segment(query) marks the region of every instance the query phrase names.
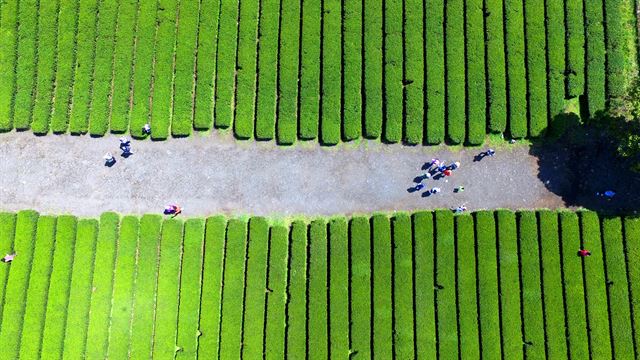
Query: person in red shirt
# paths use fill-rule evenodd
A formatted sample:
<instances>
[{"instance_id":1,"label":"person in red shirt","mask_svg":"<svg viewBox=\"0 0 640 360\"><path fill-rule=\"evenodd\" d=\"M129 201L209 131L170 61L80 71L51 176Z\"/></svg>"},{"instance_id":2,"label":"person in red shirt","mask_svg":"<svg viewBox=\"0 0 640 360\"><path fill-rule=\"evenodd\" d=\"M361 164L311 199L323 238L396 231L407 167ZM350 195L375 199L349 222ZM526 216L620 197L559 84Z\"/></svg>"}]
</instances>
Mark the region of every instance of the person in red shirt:
<instances>
[{"instance_id":1,"label":"person in red shirt","mask_svg":"<svg viewBox=\"0 0 640 360\"><path fill-rule=\"evenodd\" d=\"M452 172L451 170L447 169L448 170L444 170L443 173L446 176L451 176Z\"/></svg>"},{"instance_id":2,"label":"person in red shirt","mask_svg":"<svg viewBox=\"0 0 640 360\"><path fill-rule=\"evenodd\" d=\"M589 251L585 249L582 249L578 251L578 255L581 257L587 257L591 255L591 251L590 253Z\"/></svg>"}]
</instances>

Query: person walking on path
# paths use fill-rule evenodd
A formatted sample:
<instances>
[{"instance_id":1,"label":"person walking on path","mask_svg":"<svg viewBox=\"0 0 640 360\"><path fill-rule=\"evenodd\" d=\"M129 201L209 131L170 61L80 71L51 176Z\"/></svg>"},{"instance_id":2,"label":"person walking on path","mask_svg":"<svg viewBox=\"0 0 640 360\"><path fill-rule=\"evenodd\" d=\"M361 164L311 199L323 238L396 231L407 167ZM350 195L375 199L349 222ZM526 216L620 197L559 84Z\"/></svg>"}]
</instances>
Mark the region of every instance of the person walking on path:
<instances>
[{"instance_id":1,"label":"person walking on path","mask_svg":"<svg viewBox=\"0 0 640 360\"><path fill-rule=\"evenodd\" d=\"M130 141L129 139L125 137L121 137L120 139L119 137L120 144L120 148L122 148L130 145Z\"/></svg>"},{"instance_id":2,"label":"person walking on path","mask_svg":"<svg viewBox=\"0 0 640 360\"><path fill-rule=\"evenodd\" d=\"M176 205L167 205L164 210L164 214L167 215L174 215L171 217L174 217L180 214L182 211L181 207L180 207Z\"/></svg>"},{"instance_id":3,"label":"person walking on path","mask_svg":"<svg viewBox=\"0 0 640 360\"><path fill-rule=\"evenodd\" d=\"M455 188L454 187L454 191L455 193L464 192L464 186L459 186Z\"/></svg>"},{"instance_id":4,"label":"person walking on path","mask_svg":"<svg viewBox=\"0 0 640 360\"><path fill-rule=\"evenodd\" d=\"M2 262L7 263L11 263L14 259L16 255L16 253L11 253L13 254L6 254L1 260Z\"/></svg>"},{"instance_id":5,"label":"person walking on path","mask_svg":"<svg viewBox=\"0 0 640 360\"><path fill-rule=\"evenodd\" d=\"M599 196L605 197L608 199L612 199L616 194L615 192L611 190L609 190L602 192L596 192L596 195Z\"/></svg>"},{"instance_id":6,"label":"person walking on path","mask_svg":"<svg viewBox=\"0 0 640 360\"><path fill-rule=\"evenodd\" d=\"M448 170L455 170L460 166L460 162L456 162L458 161L455 162L448 167Z\"/></svg>"},{"instance_id":7,"label":"person walking on path","mask_svg":"<svg viewBox=\"0 0 640 360\"><path fill-rule=\"evenodd\" d=\"M452 171L448 169L447 169L443 171L443 174L446 176L450 176L452 175Z\"/></svg>"},{"instance_id":8,"label":"person walking on path","mask_svg":"<svg viewBox=\"0 0 640 360\"><path fill-rule=\"evenodd\" d=\"M441 189L437 187L433 187L430 191L431 194L436 194L440 192L441 190Z\"/></svg>"},{"instance_id":9,"label":"person walking on path","mask_svg":"<svg viewBox=\"0 0 640 360\"><path fill-rule=\"evenodd\" d=\"M585 258L586 257L591 256L591 252L585 249L580 249L578 252L578 256Z\"/></svg>"},{"instance_id":10,"label":"person walking on path","mask_svg":"<svg viewBox=\"0 0 640 360\"><path fill-rule=\"evenodd\" d=\"M419 191L424 188L424 184L420 183L419 183L414 187L416 191Z\"/></svg>"},{"instance_id":11,"label":"person walking on path","mask_svg":"<svg viewBox=\"0 0 640 360\"><path fill-rule=\"evenodd\" d=\"M467 210L466 206L462 205L463 206L460 206L454 209L454 213L456 214L460 214Z\"/></svg>"},{"instance_id":12,"label":"person walking on path","mask_svg":"<svg viewBox=\"0 0 640 360\"><path fill-rule=\"evenodd\" d=\"M103 158L105 161L106 165L110 165L114 163L115 163L115 159L111 153L109 152L107 152L103 157Z\"/></svg>"}]
</instances>

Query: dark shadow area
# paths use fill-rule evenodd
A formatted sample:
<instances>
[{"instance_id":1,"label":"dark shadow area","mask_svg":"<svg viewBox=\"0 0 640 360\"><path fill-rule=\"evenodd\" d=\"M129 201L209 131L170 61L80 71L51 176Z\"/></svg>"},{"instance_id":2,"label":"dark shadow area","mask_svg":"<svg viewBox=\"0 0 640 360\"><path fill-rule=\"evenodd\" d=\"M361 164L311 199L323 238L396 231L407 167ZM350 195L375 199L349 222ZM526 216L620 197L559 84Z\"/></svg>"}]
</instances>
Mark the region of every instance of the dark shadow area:
<instances>
[{"instance_id":1,"label":"dark shadow area","mask_svg":"<svg viewBox=\"0 0 640 360\"><path fill-rule=\"evenodd\" d=\"M618 144L610 130L613 123L615 127L621 126L616 119L609 119L601 115L583 125L576 114L561 114L553 118L545 138L534 143L529 152L538 158L538 177L545 185L547 189L561 197L567 206L582 207L605 214L631 214L640 209L640 173L631 170L632 164L628 159L618 156L617 149ZM598 194L610 190L617 194L611 198Z\"/></svg>"}]
</instances>

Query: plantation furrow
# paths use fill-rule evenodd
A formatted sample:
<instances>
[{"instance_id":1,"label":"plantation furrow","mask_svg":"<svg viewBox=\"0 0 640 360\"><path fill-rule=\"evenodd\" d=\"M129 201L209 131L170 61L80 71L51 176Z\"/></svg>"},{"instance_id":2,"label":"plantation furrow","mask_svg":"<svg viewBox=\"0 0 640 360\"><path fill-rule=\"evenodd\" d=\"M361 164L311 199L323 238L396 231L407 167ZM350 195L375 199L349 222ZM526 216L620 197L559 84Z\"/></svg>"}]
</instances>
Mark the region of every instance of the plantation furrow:
<instances>
[{"instance_id":1,"label":"plantation furrow","mask_svg":"<svg viewBox=\"0 0 640 360\"><path fill-rule=\"evenodd\" d=\"M239 13L239 0L227 1L221 1L219 31L217 38L217 52L215 86L215 100L214 127L225 129L232 125L233 119L235 95L235 90L234 86L236 67L237 45Z\"/></svg>"},{"instance_id":2,"label":"plantation furrow","mask_svg":"<svg viewBox=\"0 0 640 360\"><path fill-rule=\"evenodd\" d=\"M328 303L328 266L327 261L328 257L327 224L325 220L313 220L309 227L309 249L308 292L309 296L307 304L308 328L308 333L307 342L309 359L325 359L329 358L329 331L328 326L329 322Z\"/></svg>"},{"instance_id":3,"label":"plantation furrow","mask_svg":"<svg viewBox=\"0 0 640 360\"><path fill-rule=\"evenodd\" d=\"M40 350L46 305L52 258L55 236L56 218L49 216L43 216L38 219L35 239L32 265L29 274L29 283L26 295L26 299L20 344L19 355L20 358L37 358L40 354Z\"/></svg>"},{"instance_id":4,"label":"plantation furrow","mask_svg":"<svg viewBox=\"0 0 640 360\"><path fill-rule=\"evenodd\" d=\"M178 26L178 13L179 0L158 0L158 13L157 17L158 25L156 37L156 46L155 50L152 101L151 115L152 139L157 140L167 139L169 133L170 125L173 119L172 114L172 105L175 70L176 48L176 34Z\"/></svg>"},{"instance_id":5,"label":"plantation furrow","mask_svg":"<svg viewBox=\"0 0 640 360\"><path fill-rule=\"evenodd\" d=\"M18 20L16 72L16 82L13 115L13 128L20 130L29 129L32 117L36 80L37 75L36 70L38 55L38 17L40 0L23 0L18 2Z\"/></svg>"},{"instance_id":6,"label":"plantation furrow","mask_svg":"<svg viewBox=\"0 0 640 360\"><path fill-rule=\"evenodd\" d=\"M544 314L540 268L538 226L536 215L533 211L519 212L518 221L520 263L520 277L522 284L521 296L522 306L523 332L524 352L526 359L543 359L546 357L545 350Z\"/></svg>"},{"instance_id":7,"label":"plantation furrow","mask_svg":"<svg viewBox=\"0 0 640 360\"><path fill-rule=\"evenodd\" d=\"M13 249L14 243L16 220L15 214L2 212L0 215L0 253L8 253ZM6 293L6 285L10 271L10 267L0 267L0 313L1 315L4 307L4 300ZM0 327L1 329L2 319L0 315Z\"/></svg>"},{"instance_id":8,"label":"plantation furrow","mask_svg":"<svg viewBox=\"0 0 640 360\"><path fill-rule=\"evenodd\" d=\"M612 354L613 358L624 357L636 357L633 342L629 290L628 286L629 282L626 265L625 251L623 242L622 225L622 221L619 217L602 219L602 234L603 252L605 260L606 280L608 297L612 339Z\"/></svg>"},{"instance_id":9,"label":"plantation furrow","mask_svg":"<svg viewBox=\"0 0 640 360\"><path fill-rule=\"evenodd\" d=\"M500 326L501 314L499 289L503 291L512 291L513 289L499 287L498 279L498 252L497 247L495 218L493 213L488 211L479 211L475 217L476 224L477 260L477 273L479 325L480 340L482 344L481 355L483 359L500 359L502 352ZM505 301L509 298L505 296ZM511 321L513 319L504 319Z\"/></svg>"},{"instance_id":10,"label":"plantation furrow","mask_svg":"<svg viewBox=\"0 0 640 360\"><path fill-rule=\"evenodd\" d=\"M564 0L566 19L566 37L567 45L566 49L567 53L567 97L576 97L584 93L585 83L585 40L584 7L583 0Z\"/></svg>"},{"instance_id":11,"label":"plantation furrow","mask_svg":"<svg viewBox=\"0 0 640 360\"><path fill-rule=\"evenodd\" d=\"M133 297L133 316L131 326L131 343L129 353L131 359L151 357L155 322L154 319L157 300L157 280L159 264L159 256L161 241L162 218L157 215L145 215L140 219L137 257L135 275L135 293Z\"/></svg>"},{"instance_id":12,"label":"plantation furrow","mask_svg":"<svg viewBox=\"0 0 640 360\"><path fill-rule=\"evenodd\" d=\"M382 133L383 116L382 111L383 106L382 89L383 50L382 45L382 22L383 12L382 1L374 0L363 0L363 9L364 53L363 88L364 92L363 100L364 104L364 132L363 136L366 138L379 138Z\"/></svg>"},{"instance_id":13,"label":"plantation furrow","mask_svg":"<svg viewBox=\"0 0 640 360\"><path fill-rule=\"evenodd\" d=\"M447 135L447 140L453 144L459 144L464 142L466 131L466 98L465 94L466 76L465 61L464 4L464 0L447 0L445 8L445 43L444 47L445 51L446 103Z\"/></svg>"},{"instance_id":14,"label":"plantation furrow","mask_svg":"<svg viewBox=\"0 0 640 360\"><path fill-rule=\"evenodd\" d=\"M363 121L363 52L363 40L364 36L363 31L363 0L343 0L342 17L342 66L343 70L342 95L343 106L342 111L343 116L342 135L344 140L349 141L357 139L362 136ZM416 64L421 66L421 57ZM422 117L420 117L420 125L422 122Z\"/></svg>"},{"instance_id":15,"label":"plantation furrow","mask_svg":"<svg viewBox=\"0 0 640 360\"><path fill-rule=\"evenodd\" d=\"M382 2L384 5L384 37L383 41L384 49L383 57L384 63L383 73L384 95L383 108L385 112L382 117L384 117L383 136L384 141L392 143L400 142L403 137L403 83L404 79L403 68L403 13L402 9L403 5L403 0L386 0Z\"/></svg>"},{"instance_id":16,"label":"plantation furrow","mask_svg":"<svg viewBox=\"0 0 640 360\"><path fill-rule=\"evenodd\" d=\"M486 69L487 83L488 127L489 131L496 133L504 132L507 128L507 109L506 73L504 17L503 4L503 0L484 0L485 13ZM471 77L472 72L469 69Z\"/></svg>"},{"instance_id":17,"label":"plantation furrow","mask_svg":"<svg viewBox=\"0 0 640 360\"><path fill-rule=\"evenodd\" d=\"M385 358L392 358L393 327L392 326L393 319L392 296L392 273L391 236L390 221L388 217L384 215L374 215L371 220L372 224L372 244L373 248L372 253L372 278L373 290L372 303L373 317L372 321L373 327L372 332L373 344L372 353Z\"/></svg>"},{"instance_id":18,"label":"plantation furrow","mask_svg":"<svg viewBox=\"0 0 640 360\"><path fill-rule=\"evenodd\" d=\"M57 56L58 18L61 6L58 0L51 1L41 1L39 11L40 12L38 29L38 57L36 71L37 76L36 79L34 101L32 116L30 121L32 131L37 134L45 134L49 131L52 106L52 100L55 76L55 69L57 61Z\"/></svg>"},{"instance_id":19,"label":"plantation furrow","mask_svg":"<svg viewBox=\"0 0 640 360\"><path fill-rule=\"evenodd\" d=\"M580 216L582 247L600 256L594 256L583 260L583 265L585 280L586 304L589 333L590 355L594 358L612 358L612 351L610 335L610 326L608 314L604 309L608 309L608 302L603 257L603 249L600 237L601 232L599 216L594 212L581 212Z\"/></svg>"},{"instance_id":20,"label":"plantation furrow","mask_svg":"<svg viewBox=\"0 0 640 360\"><path fill-rule=\"evenodd\" d=\"M23 328L23 317L25 313L25 304L27 297L30 273L32 269L32 261L34 253L34 244L36 239L38 216L36 212L27 210L19 212L16 219L14 244L13 249L14 253L19 253L21 258L12 263L4 289L5 293L0 332L0 336L3 346L3 356L7 356L8 360L17 358L19 353L21 336L23 332L28 333L29 330Z\"/></svg>"},{"instance_id":21,"label":"plantation furrow","mask_svg":"<svg viewBox=\"0 0 640 360\"><path fill-rule=\"evenodd\" d=\"M330 327L329 338L329 356L341 358L349 356L350 352L349 341L350 343L349 315L349 305L352 300L349 296L349 258L348 225L346 219L342 218L336 218L329 221L329 249L328 258L330 259L329 274L329 323Z\"/></svg>"},{"instance_id":22,"label":"plantation furrow","mask_svg":"<svg viewBox=\"0 0 640 360\"><path fill-rule=\"evenodd\" d=\"M605 51L605 39L603 21L603 4L602 0L590 0L585 2L584 6L586 43L585 47L586 55L585 76L587 101L588 105L588 115L593 117L605 109L606 94L605 93Z\"/></svg>"},{"instance_id":23,"label":"plantation furrow","mask_svg":"<svg viewBox=\"0 0 640 360\"><path fill-rule=\"evenodd\" d=\"M475 253L474 219L471 215L463 215L455 217L456 239L456 265L457 283L458 313L460 348L460 354L462 359L480 359L480 345L478 329L477 296L476 258Z\"/></svg>"},{"instance_id":24,"label":"plantation furrow","mask_svg":"<svg viewBox=\"0 0 640 360\"><path fill-rule=\"evenodd\" d=\"M54 252L48 292L44 326L41 349L40 353L59 360L62 356L67 314L70 291L76 239L77 219L71 216L61 216L57 218L55 246Z\"/></svg>"},{"instance_id":25,"label":"plantation furrow","mask_svg":"<svg viewBox=\"0 0 640 360\"><path fill-rule=\"evenodd\" d=\"M171 128L171 134L174 136L190 136L193 126L194 90L194 69L196 57L200 8L200 1L180 1L179 7L180 21L177 31L177 43L175 51L175 65L174 74L175 80L173 92L173 108Z\"/></svg>"},{"instance_id":26,"label":"plantation furrow","mask_svg":"<svg viewBox=\"0 0 640 360\"><path fill-rule=\"evenodd\" d=\"M504 0L506 37L507 84L508 96L508 105L509 132L512 138L521 138L527 136L527 120L526 116L527 108L527 92L526 79L525 56L525 45L523 11L523 7L522 0Z\"/></svg>"},{"instance_id":27,"label":"plantation furrow","mask_svg":"<svg viewBox=\"0 0 640 360\"><path fill-rule=\"evenodd\" d=\"M547 109L548 104L547 91L547 72L546 53L549 51L546 45L545 30L545 0L524 0L525 14L526 54L527 80L527 92L529 127L529 137L539 137L547 127L548 116Z\"/></svg>"},{"instance_id":28,"label":"plantation furrow","mask_svg":"<svg viewBox=\"0 0 640 360\"><path fill-rule=\"evenodd\" d=\"M435 257L435 303L437 319L437 329L438 333L437 338L438 352L439 356L444 356L453 358L457 358L459 354L458 337L457 313L455 305L457 300L456 291L455 266L455 239L453 215L450 210L437 210L434 212L435 220L435 229L436 243L434 255Z\"/></svg>"},{"instance_id":29,"label":"plantation furrow","mask_svg":"<svg viewBox=\"0 0 640 360\"><path fill-rule=\"evenodd\" d=\"M350 268L350 294L351 298L349 310L350 318L349 338L350 342L349 347L353 352L357 351L363 358L371 358L371 338L372 330L371 326L372 312L371 301L372 297L371 252L371 239L369 219L364 217L355 217L351 219L349 227L349 243L350 247L349 252L350 256L349 260Z\"/></svg>"},{"instance_id":30,"label":"plantation furrow","mask_svg":"<svg viewBox=\"0 0 640 360\"><path fill-rule=\"evenodd\" d=\"M198 343L200 324L200 309L202 281L203 254L205 235L205 221L202 219L190 219L185 222L183 260L182 265L180 285L180 295L177 342L177 349L176 358L196 358L198 350Z\"/></svg>"},{"instance_id":31,"label":"plantation furrow","mask_svg":"<svg viewBox=\"0 0 640 360\"><path fill-rule=\"evenodd\" d=\"M291 226L291 231L289 249L289 261L287 281L286 328L286 356L289 358L305 358L307 350L307 338L308 332L306 307L307 303L307 278L309 270L308 251L308 227L306 223L302 221L294 221Z\"/></svg>"},{"instance_id":32,"label":"plantation furrow","mask_svg":"<svg viewBox=\"0 0 640 360\"><path fill-rule=\"evenodd\" d=\"M342 139L341 131L343 118L342 107L343 70L341 53L342 54L342 0L322 0L322 8L323 18L322 23L322 43L321 87L320 91L321 95L320 143L327 145L337 145Z\"/></svg>"},{"instance_id":33,"label":"plantation furrow","mask_svg":"<svg viewBox=\"0 0 640 360\"><path fill-rule=\"evenodd\" d=\"M16 73L18 34L18 1L7 1L0 4L0 30L2 34L0 38L0 68L7 70L0 72L0 82L5 85L0 88L0 130L5 131L12 130L14 126L13 121L13 107L16 94Z\"/></svg>"},{"instance_id":34,"label":"plantation furrow","mask_svg":"<svg viewBox=\"0 0 640 360\"><path fill-rule=\"evenodd\" d=\"M545 328L547 348L547 358L562 358L567 356L567 346L565 334L566 329L565 325L566 323L564 311L564 301L562 289L561 263L559 246L560 242L558 223L558 214L555 212L545 210L538 212L539 222L539 233L541 252L541 261L543 292L545 323Z\"/></svg>"},{"instance_id":35,"label":"plantation furrow","mask_svg":"<svg viewBox=\"0 0 640 360\"><path fill-rule=\"evenodd\" d=\"M57 46L57 54L55 70L55 77L52 104L52 110L50 126L53 133L62 133L67 131L68 127L71 98L75 74L76 61L77 33L79 21L79 15L78 11L79 0L74 0L70 1L61 1L59 12Z\"/></svg>"},{"instance_id":36,"label":"plantation furrow","mask_svg":"<svg viewBox=\"0 0 640 360\"><path fill-rule=\"evenodd\" d=\"M95 62L91 95L89 118L89 131L91 135L98 136L102 136L108 131L109 125L109 116L111 109L110 97L115 43L116 24L121 1L127 0L103 0L99 6L99 17L97 27L95 50Z\"/></svg>"},{"instance_id":37,"label":"plantation furrow","mask_svg":"<svg viewBox=\"0 0 640 360\"><path fill-rule=\"evenodd\" d=\"M116 213L104 213L100 219L100 225L96 247L95 262L94 267L96 270L93 278L91 303L89 309L90 314L87 335L87 344L85 352L87 357L92 358L106 358L109 340L109 327L112 309L112 301L114 270L114 265L116 256L118 241L118 230L120 218Z\"/></svg>"},{"instance_id":38,"label":"plantation furrow","mask_svg":"<svg viewBox=\"0 0 640 360\"><path fill-rule=\"evenodd\" d=\"M120 228L117 253L115 261L112 300L113 305L111 309L110 316L108 347L107 357L112 359L127 358L130 350L130 344L133 339L130 332L133 310L134 287L137 249L140 229L140 223L138 218L133 216L127 216L122 219Z\"/></svg>"},{"instance_id":39,"label":"plantation furrow","mask_svg":"<svg viewBox=\"0 0 640 360\"><path fill-rule=\"evenodd\" d=\"M234 113L234 133L237 138L242 139L248 139L253 137L255 120L255 109L257 70L257 40L260 6L261 1L240 1L240 16L238 42L236 74Z\"/></svg>"},{"instance_id":40,"label":"plantation furrow","mask_svg":"<svg viewBox=\"0 0 640 360\"><path fill-rule=\"evenodd\" d=\"M79 0L78 14L77 49L74 78L69 121L69 131L73 134L83 134L87 132L89 127L89 122L90 104L92 96L92 86L96 53L96 39L97 25L100 21L101 17L105 18L108 14L100 14L100 9L98 0ZM104 4L105 0L99 2Z\"/></svg>"},{"instance_id":41,"label":"plantation furrow","mask_svg":"<svg viewBox=\"0 0 640 360\"><path fill-rule=\"evenodd\" d=\"M92 294L92 286L94 271L94 261L98 231L98 221L91 219L83 219L78 221L75 245L75 251L69 295L64 338L64 347L62 355L62 359L76 359L86 357L85 351L87 338L87 332L89 321L89 310Z\"/></svg>"},{"instance_id":42,"label":"plantation furrow","mask_svg":"<svg viewBox=\"0 0 640 360\"><path fill-rule=\"evenodd\" d=\"M467 82L466 86L467 108L467 128L468 128L466 140L468 144L475 145L482 144L487 132L487 84L485 81L485 75L486 65L485 60L484 25L483 0L469 0L465 1L466 19L466 26L465 30L466 42L466 60Z\"/></svg>"},{"instance_id":43,"label":"plantation furrow","mask_svg":"<svg viewBox=\"0 0 640 360\"><path fill-rule=\"evenodd\" d=\"M266 300L266 318L264 346L264 359L281 359L285 357L286 313L285 313L287 297L286 287L287 285L287 276L289 233L288 227L277 225L272 227L271 226L269 243L270 249L268 262L269 266L268 271L268 278Z\"/></svg>"},{"instance_id":44,"label":"plantation furrow","mask_svg":"<svg viewBox=\"0 0 640 360\"><path fill-rule=\"evenodd\" d=\"M264 320L265 302L267 291L267 281L266 277L268 269L267 264L268 259L269 233L269 226L265 218L258 217L254 217L250 220L249 227L249 233L245 290L245 299L242 339L242 359L256 359L261 357L264 351L263 347L264 341Z\"/></svg>"},{"instance_id":45,"label":"plantation furrow","mask_svg":"<svg viewBox=\"0 0 640 360\"><path fill-rule=\"evenodd\" d=\"M284 18L289 20L288 26L281 26L278 53L278 98L276 128L276 138L278 144L289 145L294 143L297 137L298 128L299 92L298 74L300 57L299 55L300 43L301 6L300 1L292 1L285 5L281 2L280 9L280 25L284 24Z\"/></svg>"},{"instance_id":46,"label":"plantation furrow","mask_svg":"<svg viewBox=\"0 0 640 360\"><path fill-rule=\"evenodd\" d=\"M425 57L424 61L426 68L425 80L426 88L425 92L426 100L426 144L437 144L442 143L445 139L445 82L444 69L445 65L443 45L445 41L444 34L444 9L443 0L425 0L425 13L431 15L430 19L424 19L425 23L424 27L425 33L424 37L426 45Z\"/></svg>"},{"instance_id":47,"label":"plantation furrow","mask_svg":"<svg viewBox=\"0 0 640 360\"><path fill-rule=\"evenodd\" d=\"M637 353L640 342L640 266L638 266L640 245L640 218L628 217L624 219L624 249L626 250L627 268L629 283L629 291L631 311L631 315L633 334L633 342Z\"/></svg>"},{"instance_id":48,"label":"plantation furrow","mask_svg":"<svg viewBox=\"0 0 640 360\"><path fill-rule=\"evenodd\" d=\"M244 302L245 272L245 263L247 247L247 224L246 220L231 219L227 225L227 231L225 253L225 258L222 300L222 307L220 341L219 358L240 358L242 343L242 322Z\"/></svg>"},{"instance_id":49,"label":"plantation furrow","mask_svg":"<svg viewBox=\"0 0 640 360\"><path fill-rule=\"evenodd\" d=\"M393 252L393 321L394 327L393 332L394 358L410 359L414 357L414 321L414 310L412 298L414 292L413 273L414 272L412 238L412 225L410 216L407 214L397 214L393 219L393 238L392 242Z\"/></svg>"},{"instance_id":50,"label":"plantation furrow","mask_svg":"<svg viewBox=\"0 0 640 360\"><path fill-rule=\"evenodd\" d=\"M108 119L111 131L116 133L125 132L129 128L130 106L131 99L130 98L134 64L134 55L137 45L135 39L139 20L140 21L138 12L140 5L138 0L120 0L115 38L110 95L110 111ZM150 15L145 13L145 17Z\"/></svg>"},{"instance_id":51,"label":"plantation furrow","mask_svg":"<svg viewBox=\"0 0 640 360\"><path fill-rule=\"evenodd\" d=\"M565 61L566 55L564 2L545 0L546 12L546 34L548 66L548 93L549 125L550 129L554 131L554 120L557 119L564 109L565 89L565 76L566 66Z\"/></svg>"},{"instance_id":52,"label":"plantation furrow","mask_svg":"<svg viewBox=\"0 0 640 360\"><path fill-rule=\"evenodd\" d=\"M559 215L560 220L562 265L563 269L562 273L563 277L563 289L565 301L568 353L571 359L584 359L589 357L589 344L587 332L587 326L582 266L582 261L576 254L581 245L580 236L579 221L578 217L575 213L567 212L561 212Z\"/></svg>"},{"instance_id":53,"label":"plantation furrow","mask_svg":"<svg viewBox=\"0 0 640 360\"><path fill-rule=\"evenodd\" d=\"M275 138L276 125L276 106L278 102L278 94L277 83L279 78L278 67L278 62L279 50L278 45L280 33L281 11L281 0L263 1L261 5L259 24L259 39L257 61L257 88L255 126L255 138L261 140L272 140ZM290 6L288 2L285 6Z\"/></svg>"},{"instance_id":54,"label":"plantation furrow","mask_svg":"<svg viewBox=\"0 0 640 360\"><path fill-rule=\"evenodd\" d=\"M200 307L199 331L201 335L198 339L198 347L197 358L207 359L217 357L219 346L219 337L221 306L221 298L223 286L222 280L224 261L226 220L223 216L209 217L206 222L201 296Z\"/></svg>"},{"instance_id":55,"label":"plantation furrow","mask_svg":"<svg viewBox=\"0 0 640 360\"><path fill-rule=\"evenodd\" d=\"M433 212L419 212L413 215L413 226L414 280L415 287L413 300L415 309L421 309L415 313L415 332L416 336L415 340L416 354L418 358L431 359L436 358L437 351L436 332L435 294L434 263L435 258L434 253L435 246L434 239L434 227Z\"/></svg>"},{"instance_id":56,"label":"plantation furrow","mask_svg":"<svg viewBox=\"0 0 640 360\"><path fill-rule=\"evenodd\" d=\"M154 68L157 61L155 61L156 38L158 18L158 5L151 1L141 1L139 7L138 14L139 12L135 42L135 60L133 68L133 75L131 97L131 110L129 127L132 136L137 137L142 137L142 127L150 121L151 107L151 91Z\"/></svg>"},{"instance_id":57,"label":"plantation furrow","mask_svg":"<svg viewBox=\"0 0 640 360\"><path fill-rule=\"evenodd\" d=\"M312 140L318 138L319 124L320 96L320 75L321 71L320 67L321 59L321 21L322 15L321 0L303 0L302 5L301 51L300 65L301 64L299 77L300 91L299 98L300 98L298 138L304 140Z\"/></svg>"},{"instance_id":58,"label":"plantation furrow","mask_svg":"<svg viewBox=\"0 0 640 360\"><path fill-rule=\"evenodd\" d=\"M176 219L170 219L163 222L158 273L158 280L156 293L157 299L155 313L152 358L174 358L176 350L179 298L180 276L181 264L183 260L183 221Z\"/></svg>"},{"instance_id":59,"label":"plantation furrow","mask_svg":"<svg viewBox=\"0 0 640 360\"><path fill-rule=\"evenodd\" d=\"M516 216L514 212L506 210L497 210L495 217L498 227L497 242L498 246L499 274L499 282L500 292L499 296L501 320L500 326L501 332L500 342L502 349L502 355L504 359L518 359L523 358L521 305L520 300L521 287L519 273L520 265L518 253L518 246ZM482 303L482 298L478 300Z\"/></svg>"}]
</instances>

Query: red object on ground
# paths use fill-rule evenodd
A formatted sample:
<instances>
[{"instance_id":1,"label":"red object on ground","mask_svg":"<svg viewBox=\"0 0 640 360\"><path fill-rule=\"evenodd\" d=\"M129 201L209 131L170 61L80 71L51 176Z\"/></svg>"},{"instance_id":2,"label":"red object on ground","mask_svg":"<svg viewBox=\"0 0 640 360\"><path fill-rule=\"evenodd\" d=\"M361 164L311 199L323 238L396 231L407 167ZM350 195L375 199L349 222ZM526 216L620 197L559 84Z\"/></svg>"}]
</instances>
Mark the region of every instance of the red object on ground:
<instances>
[{"instance_id":1,"label":"red object on ground","mask_svg":"<svg viewBox=\"0 0 640 360\"><path fill-rule=\"evenodd\" d=\"M450 176L452 174L451 170L446 170L442 173L446 176Z\"/></svg>"},{"instance_id":2,"label":"red object on ground","mask_svg":"<svg viewBox=\"0 0 640 360\"><path fill-rule=\"evenodd\" d=\"M582 249L578 251L579 256L584 257L590 256L591 254L588 250Z\"/></svg>"}]
</instances>

